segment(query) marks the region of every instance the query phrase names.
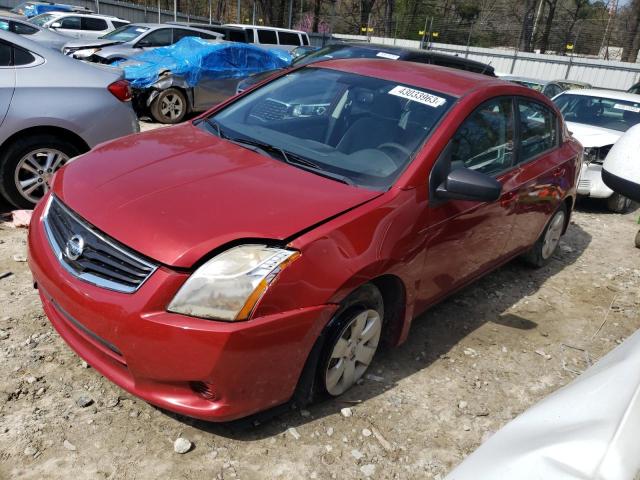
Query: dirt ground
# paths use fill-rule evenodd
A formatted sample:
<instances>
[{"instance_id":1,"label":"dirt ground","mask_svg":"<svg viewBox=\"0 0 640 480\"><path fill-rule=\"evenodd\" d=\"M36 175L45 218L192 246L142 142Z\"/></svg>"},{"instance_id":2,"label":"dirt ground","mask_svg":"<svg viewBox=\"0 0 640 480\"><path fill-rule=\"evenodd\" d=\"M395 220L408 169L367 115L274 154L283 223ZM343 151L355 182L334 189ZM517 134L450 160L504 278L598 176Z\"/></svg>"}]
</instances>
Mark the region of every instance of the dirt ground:
<instances>
[{"instance_id":1,"label":"dirt ground","mask_svg":"<svg viewBox=\"0 0 640 480\"><path fill-rule=\"evenodd\" d=\"M581 202L555 259L544 269L532 270L515 260L415 320L408 342L398 349L380 352L364 382L340 399L285 413L247 431L169 415L125 393L80 360L64 343L45 319L24 258L26 231L0 223L0 271L13 273L0 281L0 479L27 479L136 479L159 478L173 479L350 478L408 479L441 478L499 428L539 400L565 384L640 327L640 252L633 245L640 210L624 215L609 214L596 202ZM180 436L194 443L192 450L183 455L175 453L173 443ZM350 417L340 412L349 407Z\"/></svg>"}]
</instances>

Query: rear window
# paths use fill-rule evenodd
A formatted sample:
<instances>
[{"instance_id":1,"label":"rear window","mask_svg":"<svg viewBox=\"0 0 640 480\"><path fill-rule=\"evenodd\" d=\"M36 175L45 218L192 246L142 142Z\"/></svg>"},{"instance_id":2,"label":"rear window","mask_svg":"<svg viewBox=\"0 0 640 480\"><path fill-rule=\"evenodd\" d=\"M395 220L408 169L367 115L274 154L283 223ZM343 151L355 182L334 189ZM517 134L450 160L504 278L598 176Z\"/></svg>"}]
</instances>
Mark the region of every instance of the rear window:
<instances>
[{"instance_id":1,"label":"rear window","mask_svg":"<svg viewBox=\"0 0 640 480\"><path fill-rule=\"evenodd\" d=\"M107 22L105 20L101 19L87 17L82 19L81 26L82 24L82 30L94 31L98 31L107 30L108 28Z\"/></svg>"},{"instance_id":2,"label":"rear window","mask_svg":"<svg viewBox=\"0 0 640 480\"><path fill-rule=\"evenodd\" d=\"M298 33L280 31L278 33L279 43L282 45L293 45L300 46L300 41Z\"/></svg>"},{"instance_id":3,"label":"rear window","mask_svg":"<svg viewBox=\"0 0 640 480\"><path fill-rule=\"evenodd\" d=\"M258 40L260 44L278 44L277 36L275 31L271 30L266 30L258 29Z\"/></svg>"}]
</instances>

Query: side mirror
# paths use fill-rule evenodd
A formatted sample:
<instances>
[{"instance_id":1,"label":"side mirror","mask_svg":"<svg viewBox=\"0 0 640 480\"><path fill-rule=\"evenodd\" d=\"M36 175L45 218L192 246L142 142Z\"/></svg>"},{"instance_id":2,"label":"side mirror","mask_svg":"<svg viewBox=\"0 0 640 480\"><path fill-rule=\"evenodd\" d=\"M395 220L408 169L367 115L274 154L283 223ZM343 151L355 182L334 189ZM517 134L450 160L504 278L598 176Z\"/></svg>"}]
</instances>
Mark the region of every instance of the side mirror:
<instances>
[{"instance_id":1,"label":"side mirror","mask_svg":"<svg viewBox=\"0 0 640 480\"><path fill-rule=\"evenodd\" d=\"M448 199L477 201L490 202L498 200L501 194L502 188L502 184L494 178L479 172L466 168L459 168L451 171L447 176L444 182L436 188L435 196L443 200Z\"/></svg>"},{"instance_id":2,"label":"side mirror","mask_svg":"<svg viewBox=\"0 0 640 480\"><path fill-rule=\"evenodd\" d=\"M49 28L52 29L57 29L62 27L62 26L61 22L55 22L51 24Z\"/></svg>"}]
</instances>

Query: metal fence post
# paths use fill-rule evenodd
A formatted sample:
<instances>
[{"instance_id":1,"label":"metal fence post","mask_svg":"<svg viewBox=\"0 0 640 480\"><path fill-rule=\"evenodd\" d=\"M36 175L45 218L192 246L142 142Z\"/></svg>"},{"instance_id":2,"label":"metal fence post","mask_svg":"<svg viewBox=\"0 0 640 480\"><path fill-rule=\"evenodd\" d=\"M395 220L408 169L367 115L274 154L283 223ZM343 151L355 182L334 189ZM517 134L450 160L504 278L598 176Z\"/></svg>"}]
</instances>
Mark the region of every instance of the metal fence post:
<instances>
[{"instance_id":1,"label":"metal fence post","mask_svg":"<svg viewBox=\"0 0 640 480\"><path fill-rule=\"evenodd\" d=\"M516 49L514 49L514 53L512 62L510 70L510 74L513 74L514 70L518 55L518 50Z\"/></svg>"},{"instance_id":2,"label":"metal fence post","mask_svg":"<svg viewBox=\"0 0 640 480\"><path fill-rule=\"evenodd\" d=\"M157 6L158 12L158 23L162 23L161 20L161 7L160 0L158 0L158 8Z\"/></svg>"},{"instance_id":3,"label":"metal fence post","mask_svg":"<svg viewBox=\"0 0 640 480\"><path fill-rule=\"evenodd\" d=\"M177 21L177 0L174 0L174 21Z\"/></svg>"}]
</instances>

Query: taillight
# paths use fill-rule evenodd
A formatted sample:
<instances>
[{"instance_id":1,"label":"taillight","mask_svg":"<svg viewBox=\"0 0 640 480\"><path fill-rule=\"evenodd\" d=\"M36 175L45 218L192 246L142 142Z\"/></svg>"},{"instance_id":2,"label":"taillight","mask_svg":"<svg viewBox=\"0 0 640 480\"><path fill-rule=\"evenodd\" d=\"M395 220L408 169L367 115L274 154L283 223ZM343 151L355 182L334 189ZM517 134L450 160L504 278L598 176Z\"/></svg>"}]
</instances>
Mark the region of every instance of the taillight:
<instances>
[{"instance_id":1,"label":"taillight","mask_svg":"<svg viewBox=\"0 0 640 480\"><path fill-rule=\"evenodd\" d=\"M119 100L124 102L131 101L132 97L132 93L130 85L128 81L124 80L118 80L107 87L110 92Z\"/></svg>"}]
</instances>

